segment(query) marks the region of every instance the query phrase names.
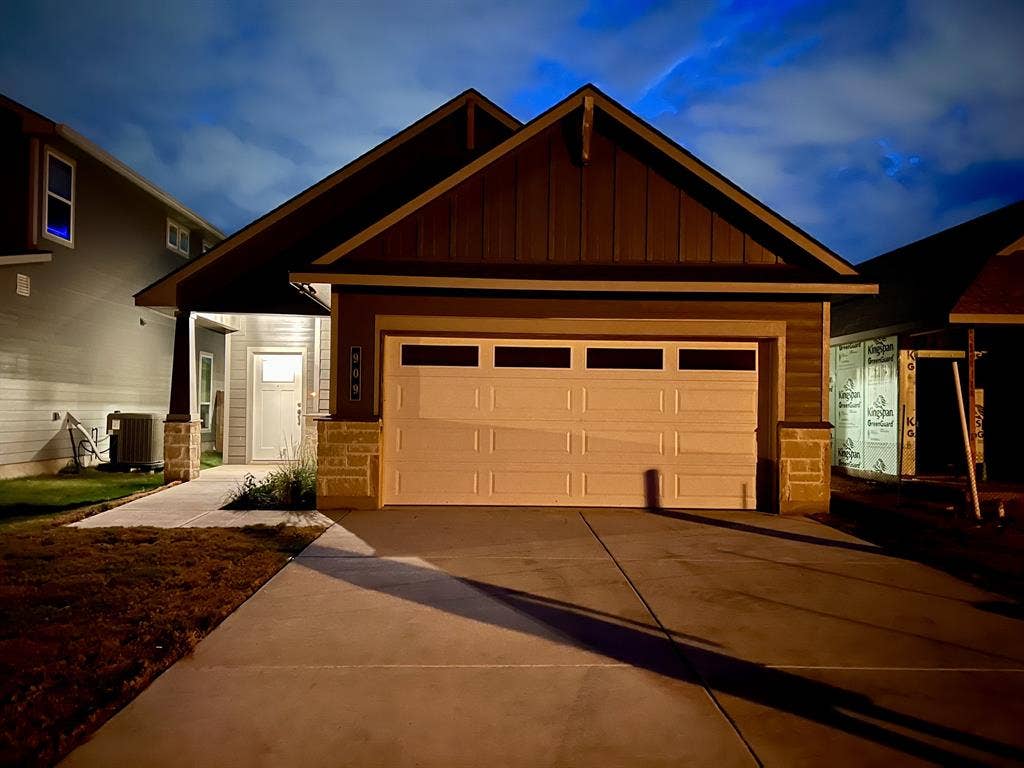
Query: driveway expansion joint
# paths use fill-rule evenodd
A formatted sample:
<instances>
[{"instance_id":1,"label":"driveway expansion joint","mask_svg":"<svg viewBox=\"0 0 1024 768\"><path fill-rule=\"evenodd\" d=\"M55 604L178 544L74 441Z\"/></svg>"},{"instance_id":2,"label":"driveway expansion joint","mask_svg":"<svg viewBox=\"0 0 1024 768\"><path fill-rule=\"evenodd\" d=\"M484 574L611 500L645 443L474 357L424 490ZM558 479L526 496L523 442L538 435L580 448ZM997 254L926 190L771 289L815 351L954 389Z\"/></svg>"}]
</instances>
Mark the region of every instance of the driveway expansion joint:
<instances>
[{"instance_id":1,"label":"driveway expansion joint","mask_svg":"<svg viewBox=\"0 0 1024 768\"><path fill-rule=\"evenodd\" d=\"M718 712L729 724L733 732L743 745L756 766L763 767L763 763L739 727L738 723L732 718L698 670L675 641L673 633L667 629L605 542L601 538L582 512L578 511L579 516L594 538L604 550L644 608L657 625L679 659L691 671Z\"/></svg>"}]
</instances>

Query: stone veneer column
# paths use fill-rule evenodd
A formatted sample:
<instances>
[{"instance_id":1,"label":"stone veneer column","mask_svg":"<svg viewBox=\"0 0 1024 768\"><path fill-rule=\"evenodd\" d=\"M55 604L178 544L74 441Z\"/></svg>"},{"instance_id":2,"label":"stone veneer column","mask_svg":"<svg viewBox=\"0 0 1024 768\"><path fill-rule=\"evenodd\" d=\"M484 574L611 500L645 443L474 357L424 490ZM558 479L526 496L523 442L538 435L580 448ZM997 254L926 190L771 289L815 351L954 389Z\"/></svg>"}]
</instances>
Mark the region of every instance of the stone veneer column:
<instances>
[{"instance_id":1,"label":"stone veneer column","mask_svg":"<svg viewBox=\"0 0 1024 768\"><path fill-rule=\"evenodd\" d=\"M365 422L344 421L325 418L317 420L317 506L319 510L356 509L376 509L380 507L380 474L381 426L379 421Z\"/></svg>"},{"instance_id":2,"label":"stone veneer column","mask_svg":"<svg viewBox=\"0 0 1024 768\"><path fill-rule=\"evenodd\" d=\"M826 422L781 422L778 428L779 510L780 514L805 514L828 511L830 496L830 457L831 425Z\"/></svg>"},{"instance_id":3,"label":"stone veneer column","mask_svg":"<svg viewBox=\"0 0 1024 768\"><path fill-rule=\"evenodd\" d=\"M201 444L201 421L165 421L164 426L164 477L166 482L177 481L188 481L198 478L200 470Z\"/></svg>"}]
</instances>

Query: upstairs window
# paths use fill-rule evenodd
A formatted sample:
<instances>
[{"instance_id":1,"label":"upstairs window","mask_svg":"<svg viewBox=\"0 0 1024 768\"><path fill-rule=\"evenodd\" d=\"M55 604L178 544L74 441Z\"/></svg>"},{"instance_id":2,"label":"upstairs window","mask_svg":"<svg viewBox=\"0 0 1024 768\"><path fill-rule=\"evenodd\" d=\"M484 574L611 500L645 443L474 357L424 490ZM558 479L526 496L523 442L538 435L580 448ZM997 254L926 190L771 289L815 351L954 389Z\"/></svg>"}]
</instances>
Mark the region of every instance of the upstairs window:
<instances>
[{"instance_id":1,"label":"upstairs window","mask_svg":"<svg viewBox=\"0 0 1024 768\"><path fill-rule=\"evenodd\" d=\"M69 247L73 247L74 224L75 168L74 162L47 147L45 165L46 189L43 230L46 237Z\"/></svg>"},{"instance_id":2,"label":"upstairs window","mask_svg":"<svg viewBox=\"0 0 1024 768\"><path fill-rule=\"evenodd\" d=\"M187 257L190 253L189 249L190 245L190 231L183 225L173 220L167 219L167 234L166 243L168 248L173 251Z\"/></svg>"}]
</instances>

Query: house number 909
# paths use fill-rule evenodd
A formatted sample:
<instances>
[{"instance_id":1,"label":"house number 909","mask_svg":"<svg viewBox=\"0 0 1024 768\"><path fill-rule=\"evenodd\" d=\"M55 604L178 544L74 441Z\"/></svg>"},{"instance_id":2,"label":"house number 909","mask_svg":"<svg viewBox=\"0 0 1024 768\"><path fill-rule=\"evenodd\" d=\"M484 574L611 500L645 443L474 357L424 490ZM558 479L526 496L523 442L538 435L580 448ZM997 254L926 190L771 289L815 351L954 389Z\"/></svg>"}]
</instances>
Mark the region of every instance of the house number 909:
<instances>
[{"instance_id":1,"label":"house number 909","mask_svg":"<svg viewBox=\"0 0 1024 768\"><path fill-rule=\"evenodd\" d=\"M353 346L350 350L350 401L357 401L361 400L362 387L361 384L361 347Z\"/></svg>"}]
</instances>

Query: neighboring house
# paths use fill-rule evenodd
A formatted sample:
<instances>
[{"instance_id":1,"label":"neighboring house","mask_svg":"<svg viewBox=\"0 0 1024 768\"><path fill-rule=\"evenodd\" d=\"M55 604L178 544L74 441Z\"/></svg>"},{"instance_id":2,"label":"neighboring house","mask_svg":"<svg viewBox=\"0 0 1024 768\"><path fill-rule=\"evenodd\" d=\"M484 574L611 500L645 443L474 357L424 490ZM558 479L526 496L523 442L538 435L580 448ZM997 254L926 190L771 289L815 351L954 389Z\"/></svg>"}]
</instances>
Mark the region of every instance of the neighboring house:
<instances>
[{"instance_id":1,"label":"neighboring house","mask_svg":"<svg viewBox=\"0 0 1024 768\"><path fill-rule=\"evenodd\" d=\"M326 509L404 504L605 505L807 510L827 507L829 489L828 356L829 307L833 295L874 292L849 264L591 86L584 87L524 126L471 90L220 244L217 248L137 295L137 304L178 311L175 361L166 437L169 476L189 479L197 473L195 388L189 374L196 312L247 313L260 332L244 350L230 336L228 459L254 459L262 441L279 444L306 414L306 439L316 424L319 507ZM277 334L321 321L320 350L309 359L309 343Z\"/></svg>"},{"instance_id":2,"label":"neighboring house","mask_svg":"<svg viewBox=\"0 0 1024 768\"><path fill-rule=\"evenodd\" d=\"M174 330L174 318L134 305L132 297L139 288L223 239L217 229L73 130L0 95L0 296L0 477L52 472L64 467L72 453L67 417L77 418L103 442L108 412L166 412ZM212 390L219 388L215 373L223 364L223 335L216 334L203 340L213 359Z\"/></svg>"},{"instance_id":3,"label":"neighboring house","mask_svg":"<svg viewBox=\"0 0 1024 768\"><path fill-rule=\"evenodd\" d=\"M1024 430L1018 357L1024 344L1024 204L1023 200L858 265L862 275L881 286L877 296L837 300L832 313L833 409L836 434L833 462L852 474L929 477L964 476L968 467L953 372L953 361L958 364L965 414L980 475L995 480L1021 480L1018 443ZM885 403L881 409L874 406L880 394Z\"/></svg>"}]
</instances>

